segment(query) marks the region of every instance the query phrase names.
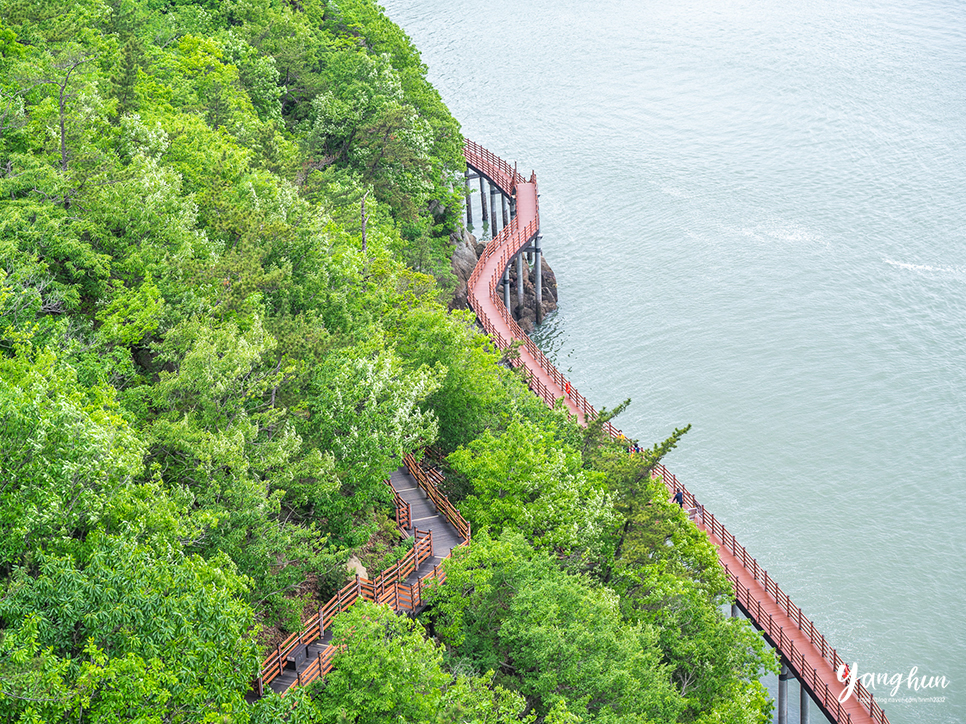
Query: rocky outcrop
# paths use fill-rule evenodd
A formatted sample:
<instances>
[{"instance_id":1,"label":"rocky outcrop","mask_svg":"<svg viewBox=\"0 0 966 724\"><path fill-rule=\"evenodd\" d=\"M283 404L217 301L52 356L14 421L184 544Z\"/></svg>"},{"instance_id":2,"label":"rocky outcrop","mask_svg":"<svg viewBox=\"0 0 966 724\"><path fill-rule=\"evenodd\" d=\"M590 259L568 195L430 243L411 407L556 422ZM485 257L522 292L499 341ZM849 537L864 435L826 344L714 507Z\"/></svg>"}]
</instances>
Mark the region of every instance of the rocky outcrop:
<instances>
[{"instance_id":1,"label":"rocky outcrop","mask_svg":"<svg viewBox=\"0 0 966 724\"><path fill-rule=\"evenodd\" d=\"M368 578L368 574L360 559L356 555L352 555L349 559L346 565L347 570L352 574L357 575L362 578Z\"/></svg>"},{"instance_id":2,"label":"rocky outcrop","mask_svg":"<svg viewBox=\"0 0 966 724\"><path fill-rule=\"evenodd\" d=\"M524 264L524 290L523 301L521 305L517 297L517 267L515 263L510 267L510 293L511 311L523 331L529 334L536 327L536 321L535 270L532 264ZM555 274L548 264L545 257L541 255L541 284L542 314L544 318L557 309L557 288ZM503 283L497 286L497 292L503 299Z\"/></svg>"},{"instance_id":3,"label":"rocky outcrop","mask_svg":"<svg viewBox=\"0 0 966 724\"><path fill-rule=\"evenodd\" d=\"M449 309L468 309L467 289L468 281L483 249L484 245L477 242L476 238L462 226L459 234L453 233L450 240L456 245L451 258L451 268L457 279L457 287L449 304Z\"/></svg>"},{"instance_id":4,"label":"rocky outcrop","mask_svg":"<svg viewBox=\"0 0 966 724\"><path fill-rule=\"evenodd\" d=\"M478 243L475 237L463 228L460 235L454 234L452 237L455 247L451 260L453 272L458 281L457 288L449 305L450 309L469 308L467 297L467 283L484 248L484 244ZM517 298L517 271L516 264L511 264L510 273L511 311L525 333L531 332L536 324L536 306L534 270L531 263L524 266L524 296L522 306ZM555 274L548 264L545 257L541 257L542 281L542 313L544 318L557 309L557 288ZM502 299L504 285L500 284L496 290Z\"/></svg>"}]
</instances>

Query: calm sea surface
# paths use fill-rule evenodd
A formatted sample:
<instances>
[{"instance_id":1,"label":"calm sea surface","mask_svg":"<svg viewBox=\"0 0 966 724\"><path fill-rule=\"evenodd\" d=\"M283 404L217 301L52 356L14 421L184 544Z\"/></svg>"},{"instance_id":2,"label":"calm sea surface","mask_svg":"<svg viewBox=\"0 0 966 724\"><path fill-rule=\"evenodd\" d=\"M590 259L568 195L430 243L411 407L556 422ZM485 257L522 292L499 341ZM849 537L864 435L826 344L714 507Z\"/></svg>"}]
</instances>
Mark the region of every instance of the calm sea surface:
<instances>
[{"instance_id":1,"label":"calm sea surface","mask_svg":"<svg viewBox=\"0 0 966 724\"><path fill-rule=\"evenodd\" d=\"M943 675L952 683L943 691L909 691L904 680L897 697L945 696L945 703L885 702L892 724L966 722L966 138L966 5L961 0L693 1L536 0L527 3L454 0L387 0L387 10L419 46L433 82L470 137L539 178L545 254L557 274L561 305L535 338L598 407L634 400L620 424L632 436L654 443L687 422L694 428L666 462L750 550L860 672Z\"/></svg>"}]
</instances>

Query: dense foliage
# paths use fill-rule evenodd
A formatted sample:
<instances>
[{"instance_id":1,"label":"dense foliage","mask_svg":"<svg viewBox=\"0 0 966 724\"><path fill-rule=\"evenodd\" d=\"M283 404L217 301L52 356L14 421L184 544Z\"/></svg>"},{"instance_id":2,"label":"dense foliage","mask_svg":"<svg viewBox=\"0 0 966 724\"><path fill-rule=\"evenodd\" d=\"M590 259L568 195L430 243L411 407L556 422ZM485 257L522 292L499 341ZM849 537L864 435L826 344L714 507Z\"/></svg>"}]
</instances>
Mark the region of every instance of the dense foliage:
<instances>
[{"instance_id":1,"label":"dense foliage","mask_svg":"<svg viewBox=\"0 0 966 724\"><path fill-rule=\"evenodd\" d=\"M460 128L428 83L417 51L371 0L79 0L65 5L39 0L0 0L0 717L12 722L541 721L760 722L769 708L757 677L770 662L757 636L719 612L727 588L711 548L650 479L650 469L683 435L636 457L531 396L466 313L445 309L454 283L449 261L461 203L452 186L463 168ZM426 622L437 637L377 606L360 605L335 621L340 653L328 681L287 696L245 701L265 643L298 627L304 605L325 598L347 578L345 563L387 530L388 476L405 455L431 443L447 453L452 492L480 534L471 552L456 559Z\"/></svg>"}]
</instances>

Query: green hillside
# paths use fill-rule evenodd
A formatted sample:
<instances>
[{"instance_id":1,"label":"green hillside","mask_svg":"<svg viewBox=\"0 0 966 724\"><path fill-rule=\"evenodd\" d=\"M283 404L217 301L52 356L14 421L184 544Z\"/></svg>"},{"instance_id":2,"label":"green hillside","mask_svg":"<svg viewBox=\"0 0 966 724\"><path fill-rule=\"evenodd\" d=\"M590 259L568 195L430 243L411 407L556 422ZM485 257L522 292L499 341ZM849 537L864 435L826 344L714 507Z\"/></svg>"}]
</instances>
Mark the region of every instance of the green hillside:
<instances>
[{"instance_id":1,"label":"green hillside","mask_svg":"<svg viewBox=\"0 0 966 724\"><path fill-rule=\"evenodd\" d=\"M684 431L640 457L541 405L464 312L446 311L455 283L449 260L461 216L462 134L426 77L417 49L371 0L100 1L0 0L0 720L11 722L767 722L770 705L757 677L775 662L748 625L720 615L729 590L712 548L648 474ZM337 635L348 641L328 681L288 695L245 701L265 649L299 626L303 613L343 585L352 554L376 571L406 550L389 519L392 497L383 481L405 455L429 445L448 455L450 495L474 525L473 550L450 565L450 580L419 624L364 603L336 620Z\"/></svg>"}]
</instances>

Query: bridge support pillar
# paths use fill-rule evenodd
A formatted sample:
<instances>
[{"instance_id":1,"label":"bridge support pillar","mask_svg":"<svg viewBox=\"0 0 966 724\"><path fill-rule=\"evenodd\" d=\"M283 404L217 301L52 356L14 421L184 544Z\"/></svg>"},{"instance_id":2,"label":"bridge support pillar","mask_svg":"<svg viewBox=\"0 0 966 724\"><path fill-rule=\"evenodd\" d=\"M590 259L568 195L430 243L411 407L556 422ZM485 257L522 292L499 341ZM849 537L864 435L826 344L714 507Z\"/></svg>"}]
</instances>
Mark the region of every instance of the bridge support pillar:
<instances>
[{"instance_id":1,"label":"bridge support pillar","mask_svg":"<svg viewBox=\"0 0 966 724\"><path fill-rule=\"evenodd\" d=\"M522 309L524 302L524 270L525 266L524 261L524 255L522 251L517 254L517 299L519 307Z\"/></svg>"},{"instance_id":2,"label":"bridge support pillar","mask_svg":"<svg viewBox=\"0 0 966 724\"><path fill-rule=\"evenodd\" d=\"M731 618L737 618L738 616L739 611L737 603L733 602L731 605Z\"/></svg>"},{"instance_id":3,"label":"bridge support pillar","mask_svg":"<svg viewBox=\"0 0 966 724\"><path fill-rule=\"evenodd\" d=\"M482 172L479 176L481 207L482 221L485 229L488 225L488 217L487 203L485 189L485 181Z\"/></svg>"},{"instance_id":4,"label":"bridge support pillar","mask_svg":"<svg viewBox=\"0 0 966 724\"><path fill-rule=\"evenodd\" d=\"M539 241L540 237L538 236L534 243L534 272L535 278L534 282L535 290L535 304L536 324L542 323L542 282L541 259L541 249L539 245Z\"/></svg>"},{"instance_id":5,"label":"bridge support pillar","mask_svg":"<svg viewBox=\"0 0 966 724\"><path fill-rule=\"evenodd\" d=\"M502 205L502 224L505 228L509 223L508 208L508 200L506 195L501 193Z\"/></svg>"},{"instance_id":6,"label":"bridge support pillar","mask_svg":"<svg viewBox=\"0 0 966 724\"><path fill-rule=\"evenodd\" d=\"M778 688L778 701L777 724L788 724L788 679L795 677L790 672L783 658L781 665Z\"/></svg>"},{"instance_id":7,"label":"bridge support pillar","mask_svg":"<svg viewBox=\"0 0 966 724\"><path fill-rule=\"evenodd\" d=\"M499 232L500 229L498 224L497 213L498 206L497 201L497 195L500 193L497 185L491 182L490 185L490 207L492 214L491 237L495 238ZM506 215L504 210L504 227L506 224L505 215Z\"/></svg>"},{"instance_id":8,"label":"bridge support pillar","mask_svg":"<svg viewBox=\"0 0 966 724\"><path fill-rule=\"evenodd\" d=\"M465 185L466 217L467 227L471 228L473 223L472 216L471 194L470 185L470 170L468 166L465 173Z\"/></svg>"},{"instance_id":9,"label":"bridge support pillar","mask_svg":"<svg viewBox=\"0 0 966 724\"><path fill-rule=\"evenodd\" d=\"M810 704L810 696L805 686L800 683L800 724L809 724Z\"/></svg>"},{"instance_id":10,"label":"bridge support pillar","mask_svg":"<svg viewBox=\"0 0 966 724\"><path fill-rule=\"evenodd\" d=\"M508 264L504 271L503 278L503 288L504 304L508 311L510 310L510 289L509 268Z\"/></svg>"}]
</instances>

